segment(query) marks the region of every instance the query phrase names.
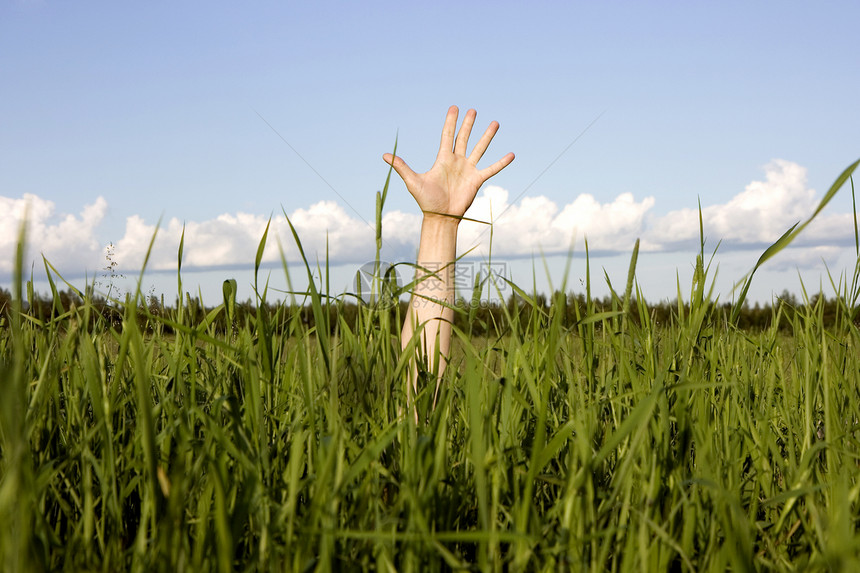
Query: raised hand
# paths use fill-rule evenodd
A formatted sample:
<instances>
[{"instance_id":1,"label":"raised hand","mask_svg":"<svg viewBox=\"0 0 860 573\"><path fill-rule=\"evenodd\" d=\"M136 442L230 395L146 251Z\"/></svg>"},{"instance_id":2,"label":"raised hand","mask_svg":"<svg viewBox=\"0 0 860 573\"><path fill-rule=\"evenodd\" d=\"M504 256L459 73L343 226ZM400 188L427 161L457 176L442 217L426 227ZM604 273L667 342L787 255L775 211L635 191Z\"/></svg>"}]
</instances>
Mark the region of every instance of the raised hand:
<instances>
[{"instance_id":1,"label":"raised hand","mask_svg":"<svg viewBox=\"0 0 860 573\"><path fill-rule=\"evenodd\" d=\"M467 157L468 140L476 117L476 110L468 110L458 134L456 129L459 109L453 105L448 111L436 160L430 170L418 175L399 157L387 153L382 158L393 167L403 180L424 214L416 264L416 279L401 335L402 349L414 348L415 356L410 372L411 388L418 393L419 365L437 376L437 391L447 364L451 342L451 329L456 292L453 276L456 257L456 246L459 222L473 201L482 184L513 161L515 154L509 153L495 163L483 169L477 167L500 125L493 121Z\"/></svg>"},{"instance_id":2,"label":"raised hand","mask_svg":"<svg viewBox=\"0 0 860 573\"><path fill-rule=\"evenodd\" d=\"M383 155L383 160L391 165L400 176L426 217L441 216L459 221L473 201L481 185L491 177L498 173L513 161L515 154L509 153L489 167L478 169L477 165L499 128L498 122L492 122L467 157L466 153L469 139L476 117L474 108L467 111L462 125L455 139L458 111L457 106L451 106L448 111L442 133L440 148L433 166L426 173L416 174L402 158L387 153Z\"/></svg>"}]
</instances>

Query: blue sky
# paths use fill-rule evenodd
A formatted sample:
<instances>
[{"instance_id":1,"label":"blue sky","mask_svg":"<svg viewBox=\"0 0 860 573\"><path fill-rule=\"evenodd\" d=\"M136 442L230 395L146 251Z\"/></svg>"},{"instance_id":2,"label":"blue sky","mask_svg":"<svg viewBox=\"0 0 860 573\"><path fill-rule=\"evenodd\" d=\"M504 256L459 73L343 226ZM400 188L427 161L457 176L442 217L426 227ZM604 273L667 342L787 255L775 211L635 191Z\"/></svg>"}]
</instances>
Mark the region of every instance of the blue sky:
<instances>
[{"instance_id":1,"label":"blue sky","mask_svg":"<svg viewBox=\"0 0 860 573\"><path fill-rule=\"evenodd\" d=\"M282 212L294 219L308 250L324 258L326 245L340 285L373 253L374 196L388 172L380 157L398 140L398 152L418 171L432 165L445 112L450 104L477 109L479 129L496 119L502 126L486 157L489 161L515 151L516 161L489 183L472 208L475 218L494 219L493 258L507 264L515 282L531 283L531 255L544 256L557 286L570 240L581 255L583 236L597 255L591 263L622 283L633 240L642 239L639 280L647 298L673 298L677 273L686 285L697 241L696 203L701 200L710 249L720 240L718 289L728 299L731 285L751 267L763 249L792 224L808 216L839 173L858 157L860 70L856 30L860 7L856 2L678 2L394 3L65 2L12 0L0 3L0 250L0 284L8 284L11 255L24 205L29 205L29 257L45 254L73 283L102 273L105 245L114 243L117 263L135 277L158 220L161 226L146 284L170 292L181 225L186 226L185 280L217 295L222 279L235 275L246 286L256 247L269 216L274 216L267 261L278 263L278 236L290 261L296 259ZM752 296L764 301L784 289L800 291L799 273L814 291L826 270L853 269L855 261L850 189L844 189L795 248L780 255L757 277ZM419 218L412 199L397 180L386 204L385 256L397 262L414 256ZM486 234L463 225L461 247L487 253ZM577 258L568 284L576 289L585 265Z\"/></svg>"}]
</instances>

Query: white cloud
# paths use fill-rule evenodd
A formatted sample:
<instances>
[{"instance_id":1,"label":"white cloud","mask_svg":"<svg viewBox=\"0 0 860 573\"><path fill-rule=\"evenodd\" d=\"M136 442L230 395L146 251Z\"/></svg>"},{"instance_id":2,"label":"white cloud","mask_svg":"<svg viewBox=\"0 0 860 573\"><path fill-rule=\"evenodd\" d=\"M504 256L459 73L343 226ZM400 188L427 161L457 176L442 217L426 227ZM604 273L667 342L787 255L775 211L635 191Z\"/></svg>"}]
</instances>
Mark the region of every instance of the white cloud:
<instances>
[{"instance_id":1,"label":"white cloud","mask_svg":"<svg viewBox=\"0 0 860 573\"><path fill-rule=\"evenodd\" d=\"M650 215L656 201L652 196L637 201L632 193L622 193L610 201L602 202L590 194L581 194L562 206L544 196L525 197L512 205L508 190L495 186L485 186L466 215L470 218L492 223L493 258L565 253L575 238L577 252L582 252L582 239L587 237L591 253L628 253L638 237L643 251L689 250L698 243L698 210L689 208L674 210L663 216ZM704 206L702 214L708 240L723 239L722 252L770 244L796 222L808 219L820 200L815 191L807 187L806 169L792 162L776 160L765 166L765 180L755 181L725 203ZM29 254L36 259L41 252L59 269L70 276L97 272L105 266L105 243L99 243L97 231L107 212L107 202L101 196L76 215L56 213L55 203L29 194L17 199L0 196L0 273L10 274L19 225L28 206L29 229L27 240ZM320 201L289 214L310 263L324 262L327 252L331 264L360 263L374 257L375 235L373 227L333 201ZM207 268L223 266L251 267L269 217L241 212L221 215L208 221L186 221L183 268ZM779 265L818 264L822 257L833 261L840 245L853 245L853 215L844 213L828 214L826 210L797 240L792 256L778 257ZM383 215L383 257L392 260L410 260L415 256L421 220L417 211L409 213L394 210ZM121 271L133 272L141 268L156 227L136 214L126 218L125 233L115 245L114 258ZM148 269L175 270L183 222L175 217L162 226L151 249ZM279 263L281 243L289 262L300 260L292 234L282 213L272 217L263 263ZM474 247L473 256L487 255L491 234L489 225L466 221L461 226L459 249L461 254Z\"/></svg>"},{"instance_id":2,"label":"white cloud","mask_svg":"<svg viewBox=\"0 0 860 573\"><path fill-rule=\"evenodd\" d=\"M838 247L832 246L817 246L813 247L790 247L779 253L770 261L766 264L774 271L787 271L805 269L824 269L826 265L831 268L837 261L842 250Z\"/></svg>"},{"instance_id":3,"label":"white cloud","mask_svg":"<svg viewBox=\"0 0 860 573\"><path fill-rule=\"evenodd\" d=\"M185 235L183 251L183 266L200 268L223 266L253 266L260 240L269 224L267 242L262 259L262 263L276 263L281 260L279 241L289 262L300 260L298 249L286 219L281 215L273 216L270 223L268 217L244 213L220 215L214 219L201 222L190 221L185 223ZM323 262L328 251L330 260L341 262L365 260L373 253L374 231L365 222L351 216L339 205L332 201L321 201L291 214L290 219L301 241L304 252L311 264L315 264L318 257ZM117 255L124 257L123 265L141 266L156 226L145 224L137 215L127 219L125 236L116 244ZM183 223L174 217L159 231L151 252L149 267L158 270L175 269Z\"/></svg>"},{"instance_id":4,"label":"white cloud","mask_svg":"<svg viewBox=\"0 0 860 573\"><path fill-rule=\"evenodd\" d=\"M107 210L107 201L99 196L93 204L85 206L78 216L68 214L55 216L55 203L31 194L26 194L20 199L0 197L0 253L7 254L0 257L0 273L11 273L21 224L26 215L27 223L26 242L28 261L25 265L29 270L31 260L43 255L53 264L68 268L91 269L100 262L101 248L95 234L96 227L102 222Z\"/></svg>"},{"instance_id":5,"label":"white cloud","mask_svg":"<svg viewBox=\"0 0 860 573\"><path fill-rule=\"evenodd\" d=\"M752 181L744 190L725 203L702 207L702 217L706 239L723 241L723 249L763 246L773 243L794 224L805 220L812 215L820 200L815 191L807 187L807 170L798 164L783 160L775 160L765 166L765 181ZM682 248L698 241L699 228L698 209L683 208L654 219L648 236L649 240L667 250ZM853 241L853 225L850 214L829 214L825 211L798 237L797 244L815 245L843 243L850 237Z\"/></svg>"},{"instance_id":6,"label":"white cloud","mask_svg":"<svg viewBox=\"0 0 860 573\"><path fill-rule=\"evenodd\" d=\"M541 252L546 254L567 252L573 240L589 239L589 250L596 252L628 251L645 230L645 216L655 203L654 197L648 197L637 203L631 193L623 193L610 202L601 204L590 194L580 194L570 203L561 208L553 201L543 196L525 197L518 204L510 205L508 192L500 187L488 186L479 195L466 215L470 218L493 223L493 256L525 256ZM489 248L490 230L488 225L468 222L461 223L461 236L459 243L461 252L476 247L471 253L485 255Z\"/></svg>"}]
</instances>

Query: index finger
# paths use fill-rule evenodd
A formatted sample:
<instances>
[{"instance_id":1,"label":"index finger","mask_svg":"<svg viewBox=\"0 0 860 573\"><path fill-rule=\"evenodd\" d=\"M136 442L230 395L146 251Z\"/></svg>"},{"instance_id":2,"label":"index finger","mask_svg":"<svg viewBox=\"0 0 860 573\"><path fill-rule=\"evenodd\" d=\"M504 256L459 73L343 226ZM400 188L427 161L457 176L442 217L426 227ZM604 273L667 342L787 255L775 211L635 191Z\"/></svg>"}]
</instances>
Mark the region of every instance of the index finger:
<instances>
[{"instance_id":1,"label":"index finger","mask_svg":"<svg viewBox=\"0 0 860 573\"><path fill-rule=\"evenodd\" d=\"M504 157L488 167L479 171L483 181L485 181L497 174L511 163L515 157L513 153L507 153Z\"/></svg>"},{"instance_id":2,"label":"index finger","mask_svg":"<svg viewBox=\"0 0 860 573\"><path fill-rule=\"evenodd\" d=\"M458 107L453 105L448 110L442 134L439 153L447 152L450 153L453 151L456 127L458 115Z\"/></svg>"}]
</instances>

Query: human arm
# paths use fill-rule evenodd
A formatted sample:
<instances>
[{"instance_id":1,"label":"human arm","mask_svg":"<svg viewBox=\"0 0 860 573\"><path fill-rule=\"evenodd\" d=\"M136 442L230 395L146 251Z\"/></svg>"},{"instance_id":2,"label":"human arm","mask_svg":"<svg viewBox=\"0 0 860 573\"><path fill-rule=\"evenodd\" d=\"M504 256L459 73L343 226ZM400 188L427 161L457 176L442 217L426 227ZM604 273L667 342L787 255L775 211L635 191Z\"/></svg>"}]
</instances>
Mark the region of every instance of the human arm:
<instances>
[{"instance_id":1,"label":"human arm","mask_svg":"<svg viewBox=\"0 0 860 573\"><path fill-rule=\"evenodd\" d=\"M418 175L399 157L387 153L382 158L394 168L422 210L423 216L416 269L416 281L403 326L401 338L404 350L417 332L419 337L415 358L440 378L444 371L449 355L455 297L454 270L458 227L463 216L473 201L481 185L512 162L515 154L510 153L486 168L478 169L477 165L500 126L493 121L467 156L468 140L476 118L475 110L468 110L459 131L457 129L458 107L450 106L443 129L439 151L431 170ZM417 384L417 379L413 379L413 386Z\"/></svg>"}]
</instances>

